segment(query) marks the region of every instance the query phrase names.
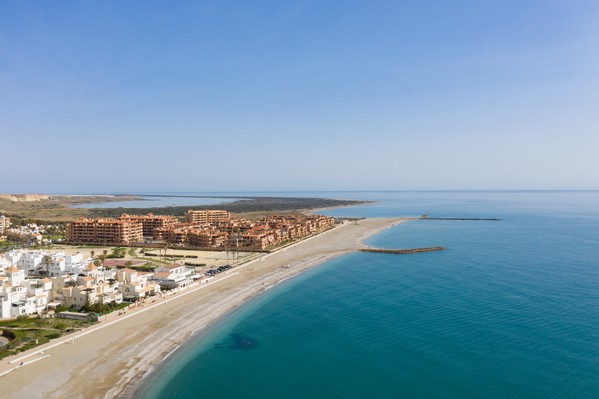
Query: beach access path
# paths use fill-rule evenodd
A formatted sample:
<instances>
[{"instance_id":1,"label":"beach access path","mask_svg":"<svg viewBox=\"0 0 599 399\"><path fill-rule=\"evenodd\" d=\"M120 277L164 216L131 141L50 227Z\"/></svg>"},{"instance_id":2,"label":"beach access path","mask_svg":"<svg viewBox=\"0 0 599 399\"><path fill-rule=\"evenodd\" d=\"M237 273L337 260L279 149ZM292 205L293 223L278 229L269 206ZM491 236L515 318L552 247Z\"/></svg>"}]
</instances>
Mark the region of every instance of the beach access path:
<instances>
[{"instance_id":1,"label":"beach access path","mask_svg":"<svg viewBox=\"0 0 599 399\"><path fill-rule=\"evenodd\" d=\"M370 218L344 224L320 234L274 252L220 274L214 279L162 299L150 298L143 307L133 309L122 315L115 314L101 318L101 322L80 332L73 333L31 350L2 360L0 364L0 398L110 398L131 396L145 374L159 365L171 353L191 336L200 332L217 319L249 299L277 283L336 256L364 248L363 241L382 230L405 220L397 218Z\"/></svg>"}]
</instances>

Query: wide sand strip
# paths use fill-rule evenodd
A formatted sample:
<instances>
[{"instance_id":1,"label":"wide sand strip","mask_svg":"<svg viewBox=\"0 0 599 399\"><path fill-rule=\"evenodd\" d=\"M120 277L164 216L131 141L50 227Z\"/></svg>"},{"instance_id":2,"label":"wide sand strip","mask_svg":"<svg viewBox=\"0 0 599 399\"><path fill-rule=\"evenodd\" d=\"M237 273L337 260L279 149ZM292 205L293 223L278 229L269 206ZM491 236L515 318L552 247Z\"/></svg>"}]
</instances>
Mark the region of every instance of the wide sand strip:
<instances>
[{"instance_id":1,"label":"wide sand strip","mask_svg":"<svg viewBox=\"0 0 599 399\"><path fill-rule=\"evenodd\" d=\"M363 240L392 225L399 223L404 219L374 218L349 223L231 270L210 281L155 302L149 302L143 307L130 311L126 315L105 317L102 322L87 329L10 358L3 359L0 365L0 398L108 398L129 396L147 371L158 365L168 354L193 335L224 314L271 286L335 256L364 247Z\"/></svg>"}]
</instances>

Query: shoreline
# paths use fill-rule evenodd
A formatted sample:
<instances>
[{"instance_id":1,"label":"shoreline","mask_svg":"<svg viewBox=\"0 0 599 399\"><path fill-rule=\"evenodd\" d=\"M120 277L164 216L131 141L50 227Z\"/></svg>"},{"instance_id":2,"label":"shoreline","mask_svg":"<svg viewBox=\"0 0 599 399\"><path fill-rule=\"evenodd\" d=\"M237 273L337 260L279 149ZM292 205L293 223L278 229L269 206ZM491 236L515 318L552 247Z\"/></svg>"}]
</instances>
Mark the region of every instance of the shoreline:
<instances>
[{"instance_id":1,"label":"shoreline","mask_svg":"<svg viewBox=\"0 0 599 399\"><path fill-rule=\"evenodd\" d=\"M358 223L346 223L335 228L234 268L225 275L129 312L126 316L115 316L81 332L66 338L4 360L0 367L0 376L8 368L6 362L13 362L9 378L0 378L9 398L26 397L73 397L88 398L133 397L146 381L166 364L172 353L229 313L252 298L282 282L337 256L356 251L367 246L362 242L383 230L406 220L401 218L363 219ZM21 359L26 363L23 367L15 367L15 363ZM74 346L68 349L65 344Z\"/></svg>"},{"instance_id":2,"label":"shoreline","mask_svg":"<svg viewBox=\"0 0 599 399\"><path fill-rule=\"evenodd\" d=\"M284 282L292 279L337 257L347 254L348 252L328 255L310 262L303 268L292 274L282 277L275 281L269 281L267 285L263 285L259 290L255 291L241 299L239 302L231 303L227 310L221 313L206 324L196 331L186 340L177 344L167 355L158 362L152 365L142 374L141 370L133 375L128 384L117 396L122 399L141 399L140 394L147 388L147 384L151 384L160 372L164 370L169 364L171 356L176 355L178 351L195 341L208 333L210 328L213 327L236 310L245 305L250 301L269 291ZM106 398L111 397L108 392Z\"/></svg>"}]
</instances>

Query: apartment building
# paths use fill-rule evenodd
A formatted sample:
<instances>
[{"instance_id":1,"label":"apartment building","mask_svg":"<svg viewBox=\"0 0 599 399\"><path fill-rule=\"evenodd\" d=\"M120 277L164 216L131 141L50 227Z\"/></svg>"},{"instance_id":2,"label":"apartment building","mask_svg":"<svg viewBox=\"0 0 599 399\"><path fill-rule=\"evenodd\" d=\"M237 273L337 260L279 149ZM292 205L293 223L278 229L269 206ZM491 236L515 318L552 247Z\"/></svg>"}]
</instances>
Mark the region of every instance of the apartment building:
<instances>
[{"instance_id":1,"label":"apartment building","mask_svg":"<svg viewBox=\"0 0 599 399\"><path fill-rule=\"evenodd\" d=\"M164 215L156 215L149 213L146 215L133 215L123 214L116 219L121 221L132 222L138 222L142 224L143 237L148 238L153 238L157 237L157 229L165 229L175 225L178 221L176 217Z\"/></svg>"},{"instance_id":2,"label":"apartment building","mask_svg":"<svg viewBox=\"0 0 599 399\"><path fill-rule=\"evenodd\" d=\"M188 233L194 229L190 226L185 224L177 224L169 228L163 228L157 229L157 234L156 239L165 241L169 243L176 244L185 244L187 241Z\"/></svg>"},{"instance_id":3,"label":"apartment building","mask_svg":"<svg viewBox=\"0 0 599 399\"><path fill-rule=\"evenodd\" d=\"M177 245L204 248L237 248L262 250L324 230L334 224L334 218L320 215L273 215L265 217L258 221L240 218L232 219L229 212L222 210L188 210L186 217L187 222L181 224L175 217L149 214L145 215L122 215L116 219L79 219L67 227L67 237L69 242L75 244L120 245L130 245L143 241L143 237L150 237L154 240L158 240Z\"/></svg>"},{"instance_id":4,"label":"apartment building","mask_svg":"<svg viewBox=\"0 0 599 399\"><path fill-rule=\"evenodd\" d=\"M187 242L190 246L202 248L218 248L223 246L227 240L228 234L224 232L207 230L201 230L199 231L194 231L188 232L187 237Z\"/></svg>"},{"instance_id":5,"label":"apartment building","mask_svg":"<svg viewBox=\"0 0 599 399\"><path fill-rule=\"evenodd\" d=\"M67 226L67 241L72 244L87 244L110 245L129 245L143 241L143 227L141 222L115 219L98 219L80 218Z\"/></svg>"},{"instance_id":6,"label":"apartment building","mask_svg":"<svg viewBox=\"0 0 599 399\"><path fill-rule=\"evenodd\" d=\"M291 240L298 239L323 230L334 225L334 218L320 215L303 216L299 215L274 215L265 217L258 221L254 221L247 219L229 219L206 223L207 217L205 213L201 217L197 217L198 223L179 223L170 228L164 228L158 229L158 235L160 239L172 244L204 248L212 248L229 249L234 248L252 250L264 250ZM188 211L187 220L193 220L194 214L199 215L205 211ZM222 217L229 217L228 213Z\"/></svg>"},{"instance_id":7,"label":"apartment building","mask_svg":"<svg viewBox=\"0 0 599 399\"><path fill-rule=\"evenodd\" d=\"M186 222L191 224L208 223L213 223L225 221L230 220L231 216L230 212L223 210L188 210L186 216Z\"/></svg>"}]
</instances>

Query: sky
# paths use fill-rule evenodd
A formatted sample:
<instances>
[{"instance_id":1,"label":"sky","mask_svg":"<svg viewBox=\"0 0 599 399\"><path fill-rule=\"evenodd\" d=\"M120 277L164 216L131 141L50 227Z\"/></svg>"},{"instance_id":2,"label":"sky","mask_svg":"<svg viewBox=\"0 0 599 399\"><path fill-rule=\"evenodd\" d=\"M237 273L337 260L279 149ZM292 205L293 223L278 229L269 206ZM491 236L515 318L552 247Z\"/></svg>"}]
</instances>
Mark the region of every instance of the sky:
<instances>
[{"instance_id":1,"label":"sky","mask_svg":"<svg viewBox=\"0 0 599 399\"><path fill-rule=\"evenodd\" d=\"M94 193L239 191L501 189L599 189L599 2L595 0L485 0L413 0L169 1L165 0L35 1L1 0L0 5L0 147L2 170L0 193Z\"/></svg>"}]
</instances>

